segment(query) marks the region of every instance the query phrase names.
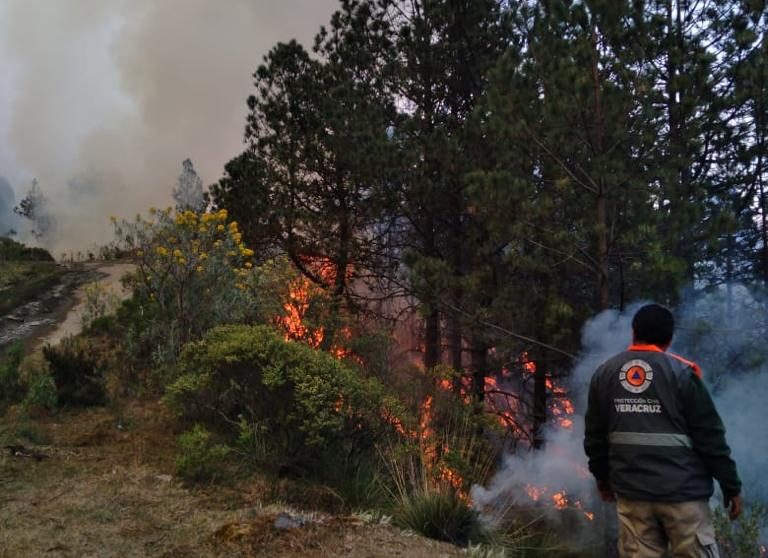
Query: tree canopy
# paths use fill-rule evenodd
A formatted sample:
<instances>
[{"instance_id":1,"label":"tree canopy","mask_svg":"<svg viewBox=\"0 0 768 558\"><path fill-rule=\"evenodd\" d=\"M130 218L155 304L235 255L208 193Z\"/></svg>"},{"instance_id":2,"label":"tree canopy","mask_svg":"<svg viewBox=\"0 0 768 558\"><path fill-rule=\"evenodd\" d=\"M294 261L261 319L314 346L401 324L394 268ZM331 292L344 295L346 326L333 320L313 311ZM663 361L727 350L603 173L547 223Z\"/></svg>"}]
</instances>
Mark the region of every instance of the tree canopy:
<instances>
[{"instance_id":1,"label":"tree canopy","mask_svg":"<svg viewBox=\"0 0 768 558\"><path fill-rule=\"evenodd\" d=\"M284 253L307 278L326 289L336 301L330 317L372 312L381 300L397 298L417 310L420 348L426 368L446 363L459 373L453 385L483 399L483 383L490 370L521 365L521 354L553 371L566 370L578 349L580 324L591 314L645 297L674 304L685 290L704 290L736 279L764 287L768 274L768 233L766 213L766 133L768 122L766 7L765 2L657 0L650 1L488 0L342 0L328 27L321 28L311 53L295 42L277 44L255 71L245 135L247 149L227 164L225 177L210 188L213 205L231 208L250 244L267 254Z\"/></svg>"}]
</instances>

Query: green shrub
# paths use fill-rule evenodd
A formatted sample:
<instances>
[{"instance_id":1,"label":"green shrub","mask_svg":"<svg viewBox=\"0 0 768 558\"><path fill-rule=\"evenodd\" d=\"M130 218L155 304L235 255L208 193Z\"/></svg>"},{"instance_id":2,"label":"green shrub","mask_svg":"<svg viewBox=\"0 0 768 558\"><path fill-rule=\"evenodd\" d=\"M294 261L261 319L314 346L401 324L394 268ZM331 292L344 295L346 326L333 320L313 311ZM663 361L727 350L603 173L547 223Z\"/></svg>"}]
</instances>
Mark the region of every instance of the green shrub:
<instances>
[{"instance_id":1,"label":"green shrub","mask_svg":"<svg viewBox=\"0 0 768 558\"><path fill-rule=\"evenodd\" d=\"M24 393L24 389L20 381L19 368L24 357L24 345L20 342L16 342L5 349L0 359L0 404L6 405L20 401L23 397Z\"/></svg>"},{"instance_id":2,"label":"green shrub","mask_svg":"<svg viewBox=\"0 0 768 558\"><path fill-rule=\"evenodd\" d=\"M51 410L56 408L58 400L56 384L50 373L47 370L36 374L29 378L27 392L23 402L26 408L35 407Z\"/></svg>"},{"instance_id":3,"label":"green shrub","mask_svg":"<svg viewBox=\"0 0 768 558\"><path fill-rule=\"evenodd\" d=\"M84 327L84 333L91 336L103 334L104 335L111 335L117 332L117 320L115 316L111 315L105 315L93 319L85 329Z\"/></svg>"},{"instance_id":4,"label":"green shrub","mask_svg":"<svg viewBox=\"0 0 768 558\"><path fill-rule=\"evenodd\" d=\"M253 269L254 251L244 245L236 222L228 220L226 210L210 213L198 213L191 211L174 211L169 208L165 210L150 209L150 216L146 220L138 216L134 222L114 220L116 234L136 263L136 270L126 278L125 283L133 292L134 304L122 316L132 318L128 333L131 338L128 348L134 359L151 359L153 364L174 364L182 346L189 341L199 339L208 329L223 323L240 323L253 321L259 307L252 293L255 273Z\"/></svg>"},{"instance_id":5,"label":"green shrub","mask_svg":"<svg viewBox=\"0 0 768 558\"><path fill-rule=\"evenodd\" d=\"M362 378L358 373L327 353L317 351L301 343L286 341L275 331L265 326L223 326L211 330L203 340L187 345L180 358L181 375L167 390L167 401L180 416L192 421L201 421L227 431L244 444L255 443L259 450L279 462L316 468L325 454L336 455L335 463L354 463L355 456L371 450L376 439L392 427L382 418L382 410L396 408L396 403L385 396L383 387L378 381Z\"/></svg>"},{"instance_id":6,"label":"green shrub","mask_svg":"<svg viewBox=\"0 0 768 558\"><path fill-rule=\"evenodd\" d=\"M55 260L48 251L42 248L36 247L30 247L6 237L0 237L0 260L11 261L41 261L52 262Z\"/></svg>"},{"instance_id":7,"label":"green shrub","mask_svg":"<svg viewBox=\"0 0 768 558\"><path fill-rule=\"evenodd\" d=\"M471 508L467 500L460 497L456 491L446 487L436 487L403 495L394 508L392 516L394 523L402 528L411 530L430 538L441 540L464 546L471 542L478 542L486 538L485 529L477 512Z\"/></svg>"},{"instance_id":8,"label":"green shrub","mask_svg":"<svg viewBox=\"0 0 768 558\"><path fill-rule=\"evenodd\" d=\"M714 519L716 534L723 558L753 558L761 555L760 548L761 541L759 539L761 529L768 524L768 508L765 504L755 503L746 509L739 521L731 522L728 518L726 511L720 506L715 510Z\"/></svg>"},{"instance_id":9,"label":"green shrub","mask_svg":"<svg viewBox=\"0 0 768 558\"><path fill-rule=\"evenodd\" d=\"M197 424L189 431L182 434L179 438L179 444L180 452L176 460L176 471L179 476L188 481L197 482L212 480L221 475L221 464L229 452L227 446L213 443L211 434L202 426Z\"/></svg>"},{"instance_id":10,"label":"green shrub","mask_svg":"<svg viewBox=\"0 0 768 558\"><path fill-rule=\"evenodd\" d=\"M81 338L71 337L65 339L57 346L46 345L43 349L43 355L48 362L50 371L55 383L58 403L65 406L82 406L103 405L106 401L106 395L103 368L100 362L91 354L91 350Z\"/></svg>"}]
</instances>

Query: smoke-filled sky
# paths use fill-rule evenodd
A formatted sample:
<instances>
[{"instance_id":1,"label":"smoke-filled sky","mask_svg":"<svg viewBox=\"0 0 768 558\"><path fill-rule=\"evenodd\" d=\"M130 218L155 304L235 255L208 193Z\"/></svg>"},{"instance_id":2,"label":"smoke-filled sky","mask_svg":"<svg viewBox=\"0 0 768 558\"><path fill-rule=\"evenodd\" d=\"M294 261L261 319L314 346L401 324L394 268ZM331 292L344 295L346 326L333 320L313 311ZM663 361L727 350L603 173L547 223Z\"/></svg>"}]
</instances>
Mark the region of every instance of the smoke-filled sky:
<instances>
[{"instance_id":1,"label":"smoke-filled sky","mask_svg":"<svg viewBox=\"0 0 768 558\"><path fill-rule=\"evenodd\" d=\"M320 26L327 23L338 0L1 0L0 5L0 176L5 176L15 188L17 200L36 176L44 193L52 201L60 229L54 249L84 248L105 239L109 215L130 216L152 205L171 205L170 194L185 158L191 159L206 185L218 179L226 161L241 152L247 97L252 91L252 73L275 42L296 38L308 46Z\"/></svg>"}]
</instances>

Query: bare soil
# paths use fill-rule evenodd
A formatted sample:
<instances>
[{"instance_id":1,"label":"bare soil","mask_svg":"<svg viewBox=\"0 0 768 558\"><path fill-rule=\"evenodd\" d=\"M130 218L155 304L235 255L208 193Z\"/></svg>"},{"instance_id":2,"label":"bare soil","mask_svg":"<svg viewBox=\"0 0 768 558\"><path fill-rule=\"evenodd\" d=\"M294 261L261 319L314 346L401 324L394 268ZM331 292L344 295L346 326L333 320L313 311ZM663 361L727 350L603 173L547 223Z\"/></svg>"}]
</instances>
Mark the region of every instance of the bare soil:
<instances>
[{"instance_id":1,"label":"bare soil","mask_svg":"<svg viewBox=\"0 0 768 558\"><path fill-rule=\"evenodd\" d=\"M172 421L160 403L132 403L123 409L96 409L64 412L30 421L12 410L0 425L4 431L0 437L3 444L33 439L38 443L25 442L25 447L46 455L42 460L14 455L3 448L0 458L0 558L37 557L158 557L164 558L251 557L345 557L349 558L407 556L430 558L462 556L464 552L456 547L403 532L377 519L303 511L279 502L281 491L272 480L256 477L222 486L188 487L173 476L176 435ZM279 529L281 517L288 527Z\"/></svg>"}]
</instances>

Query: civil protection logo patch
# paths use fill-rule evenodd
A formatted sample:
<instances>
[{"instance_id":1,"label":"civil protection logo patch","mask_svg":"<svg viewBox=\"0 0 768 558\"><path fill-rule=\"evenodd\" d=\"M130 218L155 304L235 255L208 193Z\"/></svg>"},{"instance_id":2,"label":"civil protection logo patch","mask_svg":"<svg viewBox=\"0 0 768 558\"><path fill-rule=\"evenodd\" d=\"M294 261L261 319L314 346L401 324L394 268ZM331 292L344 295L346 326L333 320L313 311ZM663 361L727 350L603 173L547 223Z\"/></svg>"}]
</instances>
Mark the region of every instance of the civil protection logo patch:
<instances>
[{"instance_id":1,"label":"civil protection logo patch","mask_svg":"<svg viewBox=\"0 0 768 558\"><path fill-rule=\"evenodd\" d=\"M652 367L645 361L638 359L634 359L625 363L620 370L619 377L622 386L628 391L635 394L641 393L647 390L650 386L653 379L653 374Z\"/></svg>"}]
</instances>

